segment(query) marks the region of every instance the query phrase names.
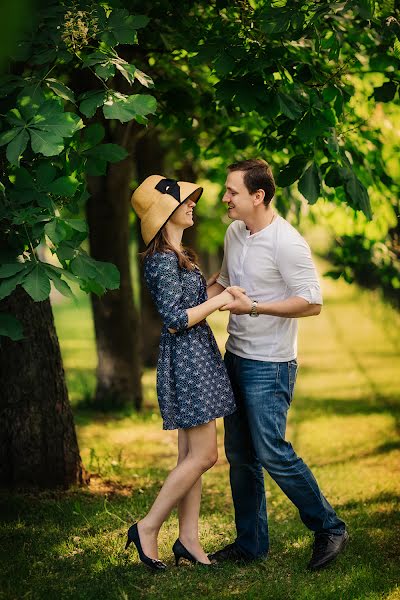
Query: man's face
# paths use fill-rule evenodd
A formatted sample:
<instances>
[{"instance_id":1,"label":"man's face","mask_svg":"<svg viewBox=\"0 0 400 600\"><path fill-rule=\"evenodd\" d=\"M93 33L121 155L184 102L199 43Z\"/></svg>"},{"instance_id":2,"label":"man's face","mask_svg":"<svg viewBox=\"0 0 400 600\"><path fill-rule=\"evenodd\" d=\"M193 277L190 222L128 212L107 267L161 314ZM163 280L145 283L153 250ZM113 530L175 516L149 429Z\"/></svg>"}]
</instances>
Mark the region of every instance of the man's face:
<instances>
[{"instance_id":1,"label":"man's face","mask_svg":"<svg viewBox=\"0 0 400 600\"><path fill-rule=\"evenodd\" d=\"M250 194L243 181L244 171L234 171L228 173L225 185L226 189L222 201L228 206L228 215L231 219L240 220L246 220L246 218L252 215L254 210L254 195Z\"/></svg>"}]
</instances>

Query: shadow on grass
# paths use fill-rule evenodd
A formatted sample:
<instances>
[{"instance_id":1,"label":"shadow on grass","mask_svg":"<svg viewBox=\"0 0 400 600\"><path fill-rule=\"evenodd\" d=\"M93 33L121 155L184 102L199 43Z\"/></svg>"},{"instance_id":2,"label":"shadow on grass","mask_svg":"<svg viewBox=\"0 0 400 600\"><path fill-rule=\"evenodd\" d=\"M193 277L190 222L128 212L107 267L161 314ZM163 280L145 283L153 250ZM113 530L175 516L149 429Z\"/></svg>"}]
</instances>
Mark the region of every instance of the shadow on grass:
<instances>
[{"instance_id":1,"label":"shadow on grass","mask_svg":"<svg viewBox=\"0 0 400 600\"><path fill-rule=\"evenodd\" d=\"M3 598L21 598L25 595L36 599L69 598L87 600L91 599L140 598L227 598L235 596L242 598L305 599L376 598L394 588L399 564L398 554L399 514L394 494L382 494L368 498L365 502L345 502L340 507L340 512L348 524L351 537L349 546L333 568L320 573L308 573L305 568L311 549L311 537L296 517L285 523L270 520L272 548L268 560L245 566L224 565L213 572L194 567L172 568L171 546L177 531L170 524L161 532L162 556L171 568L166 573L152 574L139 563L134 548L129 554L123 551L127 527L138 514L143 514L149 502L142 498L127 499L117 495L106 503L103 498L80 491L72 493L47 493L37 497L18 494L0 496L0 505L5 519L2 526L2 550L4 554L2 582ZM207 549L216 549L221 542L211 535ZM223 523L226 516L219 506L219 520ZM156 490L148 487L145 496L152 497ZM226 529L233 532L232 523L226 521Z\"/></svg>"},{"instance_id":2,"label":"shadow on grass","mask_svg":"<svg viewBox=\"0 0 400 600\"><path fill-rule=\"evenodd\" d=\"M389 396L381 395L378 397L370 395L359 399L349 398L340 399L336 398L326 398L318 399L314 397L302 397L294 400L291 417L292 421L296 422L313 417L329 416L334 415L343 416L367 415L388 413L392 415L399 421L400 419L400 396Z\"/></svg>"}]
</instances>

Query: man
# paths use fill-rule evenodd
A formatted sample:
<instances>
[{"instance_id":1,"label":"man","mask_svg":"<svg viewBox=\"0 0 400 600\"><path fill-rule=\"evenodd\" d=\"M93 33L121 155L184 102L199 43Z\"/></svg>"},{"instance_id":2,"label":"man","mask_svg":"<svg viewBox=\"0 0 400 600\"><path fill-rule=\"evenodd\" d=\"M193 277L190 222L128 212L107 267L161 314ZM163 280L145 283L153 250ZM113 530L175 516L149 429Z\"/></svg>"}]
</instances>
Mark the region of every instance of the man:
<instances>
[{"instance_id":1,"label":"man","mask_svg":"<svg viewBox=\"0 0 400 600\"><path fill-rule=\"evenodd\" d=\"M312 473L285 438L287 414L292 398L297 371L297 318L316 315L321 312L322 298L318 280L308 244L289 223L275 212L270 204L276 189L270 166L264 160L246 160L229 166L223 202L227 205L229 217L234 220L226 232L224 258L220 274L212 280L208 291L210 297L227 288L236 299L222 309L230 311L225 361L235 395L238 408L235 413L225 418L225 448L230 467L230 479L235 512L237 535L235 542L211 555L214 560L251 560L267 556L269 547L268 527L263 472L263 466L298 509L303 522L315 534L313 552L308 568L316 570L327 565L342 551L348 539L345 525L322 494Z\"/></svg>"}]
</instances>

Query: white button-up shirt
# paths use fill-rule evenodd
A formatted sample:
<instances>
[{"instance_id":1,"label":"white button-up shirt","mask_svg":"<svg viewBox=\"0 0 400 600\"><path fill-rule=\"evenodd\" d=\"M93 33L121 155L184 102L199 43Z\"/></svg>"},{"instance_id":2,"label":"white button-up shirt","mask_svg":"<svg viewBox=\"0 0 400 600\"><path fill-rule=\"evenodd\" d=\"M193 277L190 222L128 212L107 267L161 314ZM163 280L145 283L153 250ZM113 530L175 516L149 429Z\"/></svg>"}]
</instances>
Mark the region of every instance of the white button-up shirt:
<instances>
[{"instance_id":1,"label":"white button-up shirt","mask_svg":"<svg viewBox=\"0 0 400 600\"><path fill-rule=\"evenodd\" d=\"M235 221L228 227L225 238L224 257L218 281L224 287L237 285L244 288L249 298L254 299L261 303L269 303L283 300L295 296L303 298L311 304L322 304L322 296L317 274L308 244L297 230L281 217L277 216L272 223L263 229L251 235L243 221ZM228 329L229 336L226 346L227 350L241 357L262 361L281 362L292 360L297 357L297 338L298 324L296 318L286 318L267 315L260 315L256 318L249 315L238 315L230 314Z\"/></svg>"}]
</instances>

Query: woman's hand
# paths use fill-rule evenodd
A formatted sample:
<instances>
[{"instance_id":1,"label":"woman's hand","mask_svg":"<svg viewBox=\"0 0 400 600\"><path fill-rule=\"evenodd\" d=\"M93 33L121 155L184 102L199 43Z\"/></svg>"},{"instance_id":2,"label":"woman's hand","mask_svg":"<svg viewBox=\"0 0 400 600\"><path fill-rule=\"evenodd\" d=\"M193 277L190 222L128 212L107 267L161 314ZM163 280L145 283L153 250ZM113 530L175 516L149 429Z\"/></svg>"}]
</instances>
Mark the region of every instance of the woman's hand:
<instances>
[{"instance_id":1,"label":"woman's hand","mask_svg":"<svg viewBox=\"0 0 400 600\"><path fill-rule=\"evenodd\" d=\"M221 308L220 310L223 311L227 310L231 312L231 314L239 315L250 314L251 309L252 305L252 300L248 297L243 289L237 286L232 286L234 287L227 288L232 296L234 296L234 301L229 303Z\"/></svg>"},{"instance_id":2,"label":"woman's hand","mask_svg":"<svg viewBox=\"0 0 400 600\"><path fill-rule=\"evenodd\" d=\"M226 305L234 301L234 295L230 293L226 290L225 290L216 296L220 302L220 309Z\"/></svg>"}]
</instances>

